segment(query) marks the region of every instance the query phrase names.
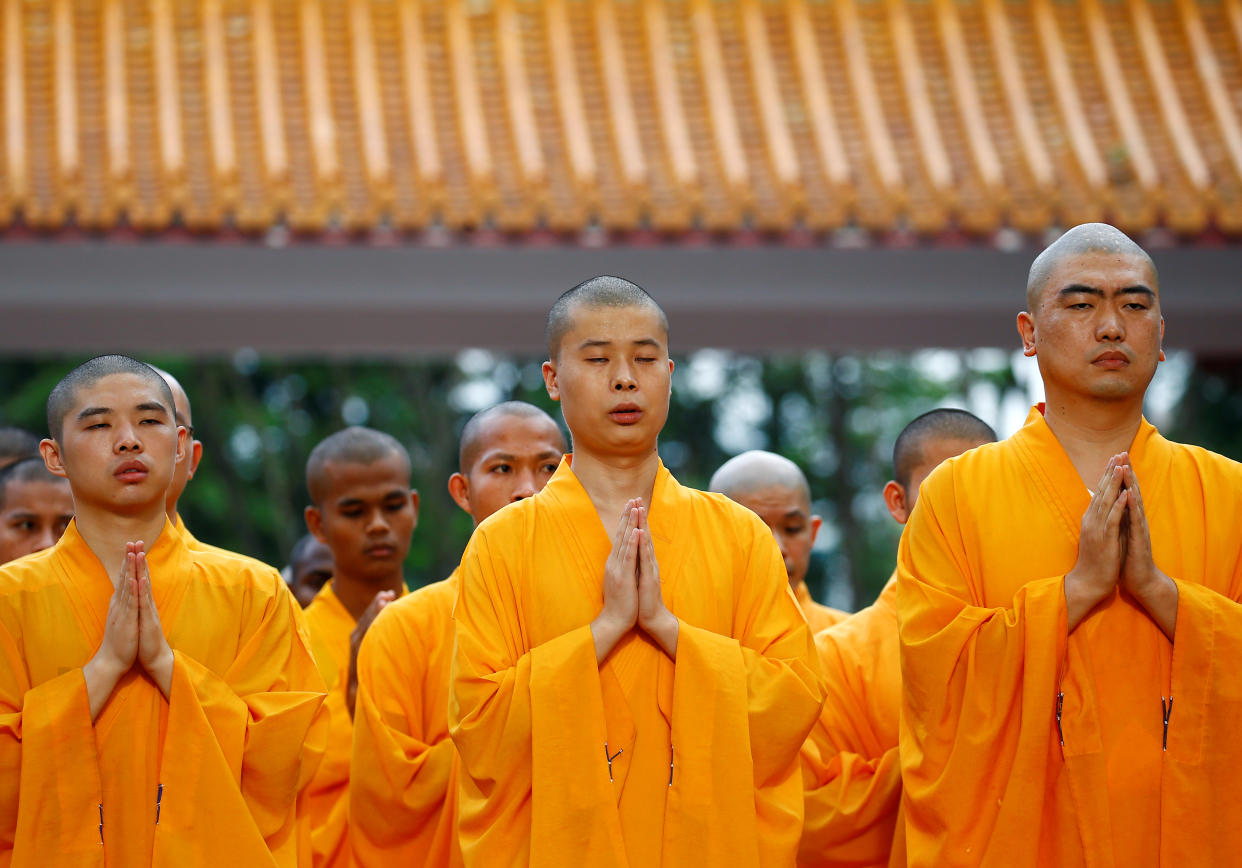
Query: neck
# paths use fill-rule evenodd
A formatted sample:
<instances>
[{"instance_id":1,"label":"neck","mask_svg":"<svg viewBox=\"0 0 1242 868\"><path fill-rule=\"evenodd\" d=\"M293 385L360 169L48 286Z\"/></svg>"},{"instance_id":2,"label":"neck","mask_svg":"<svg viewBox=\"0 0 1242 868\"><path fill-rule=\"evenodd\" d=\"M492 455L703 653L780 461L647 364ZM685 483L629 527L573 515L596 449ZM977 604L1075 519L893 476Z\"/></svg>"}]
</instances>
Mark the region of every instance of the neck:
<instances>
[{"instance_id":1,"label":"neck","mask_svg":"<svg viewBox=\"0 0 1242 868\"><path fill-rule=\"evenodd\" d=\"M1049 395L1044 412L1045 419L1070 459L1086 486L1092 490L1097 486L1111 457L1119 453L1128 451L1139 429L1142 418L1142 400L1133 400L1109 402L1072 397Z\"/></svg>"},{"instance_id":2,"label":"neck","mask_svg":"<svg viewBox=\"0 0 1242 868\"><path fill-rule=\"evenodd\" d=\"M572 469L594 504L609 535L613 534L626 503L633 498L642 498L643 504L650 508L655 482L659 467L659 457L654 445L649 453L636 456L603 456L584 451L573 453Z\"/></svg>"},{"instance_id":3,"label":"neck","mask_svg":"<svg viewBox=\"0 0 1242 868\"><path fill-rule=\"evenodd\" d=\"M163 530L167 517L160 503L153 507L132 513L120 514L103 509L96 509L89 506L77 509L74 519L79 533L104 568L115 585L125 558L125 547L127 542L143 541L145 551L149 554Z\"/></svg>"},{"instance_id":4,"label":"neck","mask_svg":"<svg viewBox=\"0 0 1242 868\"><path fill-rule=\"evenodd\" d=\"M333 592L356 622L378 593L385 590L391 590L399 597L404 587L403 573L399 570L381 579L352 577L345 574L338 573L333 576Z\"/></svg>"}]
</instances>

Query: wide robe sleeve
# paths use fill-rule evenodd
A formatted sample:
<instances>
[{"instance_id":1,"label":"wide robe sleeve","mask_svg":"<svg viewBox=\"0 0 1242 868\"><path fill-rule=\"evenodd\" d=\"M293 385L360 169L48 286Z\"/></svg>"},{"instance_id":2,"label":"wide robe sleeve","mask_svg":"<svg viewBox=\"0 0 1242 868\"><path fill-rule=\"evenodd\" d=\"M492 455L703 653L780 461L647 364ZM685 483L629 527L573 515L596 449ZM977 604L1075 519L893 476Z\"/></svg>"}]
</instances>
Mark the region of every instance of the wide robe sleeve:
<instances>
[{"instance_id":1,"label":"wide robe sleeve","mask_svg":"<svg viewBox=\"0 0 1242 868\"><path fill-rule=\"evenodd\" d=\"M979 576L964 544L966 513L957 500L953 464L943 465L927 479L900 544L898 594L903 693L900 738L908 864L914 868L997 864L1026 865L1036 858L1030 843L1040 839L1038 824L1050 769L1054 766L1055 702L1059 673L1067 649L1067 617L1062 575L1024 582L1006 606L984 606ZM975 528L971 538L987 536Z\"/></svg>"},{"instance_id":2,"label":"wide robe sleeve","mask_svg":"<svg viewBox=\"0 0 1242 868\"><path fill-rule=\"evenodd\" d=\"M319 758L313 751L322 741L320 712L325 689L312 657L304 628L292 597L276 588L264 598L261 616L238 640L238 652L225 673L214 672L176 649L161 775L163 789L154 858L157 864L217 866L227 864L292 866L298 864L298 837L295 832L295 797ZM279 574L271 573L270 581L280 583Z\"/></svg>"},{"instance_id":3,"label":"wide robe sleeve","mask_svg":"<svg viewBox=\"0 0 1242 868\"><path fill-rule=\"evenodd\" d=\"M427 690L428 679L441 680L446 676L426 672L427 649L418 647L426 639L440 642L441 636L405 635L420 628L394 617L394 609L383 613L370 628L358 655L358 689L355 716L350 792L352 826L350 836L355 864L365 867L437 865L453 868L461 863L452 842L458 834L452 822L457 797L458 759L453 742L445 736L436 744L423 724L428 718L427 700L443 694Z\"/></svg>"},{"instance_id":4,"label":"wide robe sleeve","mask_svg":"<svg viewBox=\"0 0 1242 868\"><path fill-rule=\"evenodd\" d=\"M743 574L734 578L733 636L727 636L681 620L673 689L673 774L669 795L669 820L680 832L665 842L666 865L715 864L768 866L793 863L803 822L803 803L799 751L820 710L824 695L812 635L791 593L781 556L768 529L748 514L742 527L734 528L733 540L720 540L721 550L737 545L745 555Z\"/></svg>"},{"instance_id":5,"label":"wide robe sleeve","mask_svg":"<svg viewBox=\"0 0 1242 868\"><path fill-rule=\"evenodd\" d=\"M459 594L454 613L456 636L448 713L449 727L462 762L459 831L464 863L489 867L539 865L624 866L625 850L618 822L599 822L598 805L616 803L605 769L596 752L584 753L587 744L601 751L606 740L599 672L589 623L530 649L513 580L499 554L491 550L485 526L476 531L463 558ZM557 853L531 852L543 837L532 826L532 789L546 787L577 808L572 814L557 819L562 846ZM542 714L557 722L558 745L538 745L558 758L554 767L538 764L547 780L535 780L532 758L532 713Z\"/></svg>"},{"instance_id":6,"label":"wide robe sleeve","mask_svg":"<svg viewBox=\"0 0 1242 868\"><path fill-rule=\"evenodd\" d=\"M20 639L0 623L0 866L35 864L50 866L103 866L99 809L102 800L97 751L85 680L79 667L35 687L29 686L26 667L20 653Z\"/></svg>"},{"instance_id":7,"label":"wide robe sleeve","mask_svg":"<svg viewBox=\"0 0 1242 868\"><path fill-rule=\"evenodd\" d=\"M804 868L867 868L889 864L901 795L901 772L898 746L882 747L869 721L870 713L848 678L848 663L830 635L818 634L816 640L824 670L826 698L818 720L801 751L803 767L805 818L797 863ZM865 686L867 690L900 690L900 683L895 685L878 680Z\"/></svg>"}]
</instances>

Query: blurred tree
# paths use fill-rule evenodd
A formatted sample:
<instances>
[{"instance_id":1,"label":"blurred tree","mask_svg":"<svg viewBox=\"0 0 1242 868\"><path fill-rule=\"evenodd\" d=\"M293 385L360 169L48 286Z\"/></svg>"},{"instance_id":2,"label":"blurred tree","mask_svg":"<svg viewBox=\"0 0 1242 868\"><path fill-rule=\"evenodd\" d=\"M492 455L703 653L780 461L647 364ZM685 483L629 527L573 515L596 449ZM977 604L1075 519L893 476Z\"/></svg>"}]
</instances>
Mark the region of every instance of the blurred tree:
<instances>
[{"instance_id":1,"label":"blurred tree","mask_svg":"<svg viewBox=\"0 0 1242 868\"><path fill-rule=\"evenodd\" d=\"M454 358L395 360L312 360L265 358L244 349L229 359L151 358L181 379L191 398L197 437L205 443L204 461L181 502L186 522L202 540L281 564L304 529L302 512L307 503L303 466L313 444L346 424L366 424L393 433L411 452L414 485L422 495L422 509L406 569L412 587L444 577L457 563L470 534L470 520L447 496L446 479L456 466L458 431L472 412L502 400L525 399L561 416L544 392L539 359L507 357L482 350L464 350ZM683 483L702 488L723 460L748 448L764 448L787 455L807 471L818 511L825 519L813 588L819 598L846 609L868 604L891 573L900 529L888 516L879 493L890 474L891 446L899 430L917 414L940 405L963 406L987 416L1011 393L1023 393L1007 353L992 351L868 355L778 355L764 359L707 349L677 360L670 417L660 443L664 461ZM50 388L80 357L0 360L0 423L20 424L44 432L43 405Z\"/></svg>"}]
</instances>

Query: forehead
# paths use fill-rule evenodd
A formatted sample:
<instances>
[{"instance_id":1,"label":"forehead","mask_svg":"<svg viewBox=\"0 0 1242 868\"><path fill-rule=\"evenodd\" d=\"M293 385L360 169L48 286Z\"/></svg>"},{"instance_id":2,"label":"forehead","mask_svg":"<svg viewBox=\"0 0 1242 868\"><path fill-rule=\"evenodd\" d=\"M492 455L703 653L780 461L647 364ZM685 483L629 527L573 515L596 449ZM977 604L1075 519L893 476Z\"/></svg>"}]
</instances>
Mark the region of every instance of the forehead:
<instances>
[{"instance_id":1,"label":"forehead","mask_svg":"<svg viewBox=\"0 0 1242 868\"><path fill-rule=\"evenodd\" d=\"M1088 251L1081 253L1066 255L1055 263L1049 273L1042 292L1044 298L1053 297L1063 289L1074 284L1105 290L1141 285L1158 294L1156 276L1149 259L1130 253L1117 253L1102 251Z\"/></svg>"},{"instance_id":2,"label":"forehead","mask_svg":"<svg viewBox=\"0 0 1242 868\"><path fill-rule=\"evenodd\" d=\"M375 489L408 489L410 481L409 467L400 455L395 452L368 463L330 460L323 465L323 481L327 497L333 499L343 499L370 493Z\"/></svg>"},{"instance_id":3,"label":"forehead","mask_svg":"<svg viewBox=\"0 0 1242 868\"><path fill-rule=\"evenodd\" d=\"M615 307L581 303L571 307L569 314L569 325L564 340L571 346L584 340L604 340L622 343L654 337L663 343L668 338L659 313L652 305L638 304Z\"/></svg>"},{"instance_id":4,"label":"forehead","mask_svg":"<svg viewBox=\"0 0 1242 868\"><path fill-rule=\"evenodd\" d=\"M799 487L774 483L753 488L730 495L732 499L755 512L778 512L782 514L796 512L809 513L809 501Z\"/></svg>"},{"instance_id":5,"label":"forehead","mask_svg":"<svg viewBox=\"0 0 1242 868\"><path fill-rule=\"evenodd\" d=\"M551 419L535 416L526 417L510 415L486 419L476 435L477 462L489 453L501 451L514 456L539 454L550 451L560 454L562 444L559 430Z\"/></svg>"},{"instance_id":6,"label":"forehead","mask_svg":"<svg viewBox=\"0 0 1242 868\"><path fill-rule=\"evenodd\" d=\"M168 402L166 394L155 379L132 373L113 373L77 387L73 394L71 410L76 411L89 406L101 406L116 410L127 409L138 404L154 402L166 407Z\"/></svg>"},{"instance_id":7,"label":"forehead","mask_svg":"<svg viewBox=\"0 0 1242 868\"><path fill-rule=\"evenodd\" d=\"M12 482L7 485L4 492L4 512L23 511L34 511L40 508L46 508L62 512L73 513L72 494L67 480L33 480L35 481Z\"/></svg>"}]
</instances>

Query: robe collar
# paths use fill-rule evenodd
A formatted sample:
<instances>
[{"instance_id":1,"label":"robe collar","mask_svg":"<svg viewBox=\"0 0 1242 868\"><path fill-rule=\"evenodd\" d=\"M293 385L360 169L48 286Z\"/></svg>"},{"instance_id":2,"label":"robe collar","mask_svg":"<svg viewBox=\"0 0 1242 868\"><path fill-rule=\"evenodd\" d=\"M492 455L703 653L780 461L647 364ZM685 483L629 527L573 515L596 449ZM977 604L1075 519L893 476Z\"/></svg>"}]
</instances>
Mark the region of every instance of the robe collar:
<instances>
[{"instance_id":1,"label":"robe collar","mask_svg":"<svg viewBox=\"0 0 1242 868\"><path fill-rule=\"evenodd\" d=\"M603 544L606 551L610 550L610 530L605 528L588 493L572 469L572 454L566 454L554 474L536 498L544 498L557 504L572 515L583 517L575 522L576 530L587 537L586 541L592 545ZM661 460L658 467L652 494L652 501L648 506L648 523L655 543L670 543L675 539L684 511L676 508L687 499L687 492L667 469Z\"/></svg>"},{"instance_id":2,"label":"robe collar","mask_svg":"<svg viewBox=\"0 0 1242 868\"><path fill-rule=\"evenodd\" d=\"M1061 443L1046 421L1044 414L1047 405L1042 402L1033 406L1023 426L1013 437L1028 460L1028 465L1057 499L1072 535L1077 539L1082 517L1092 497ZM1147 505L1154 504L1165 482L1172 455L1169 443L1144 416L1127 452Z\"/></svg>"}]
</instances>

